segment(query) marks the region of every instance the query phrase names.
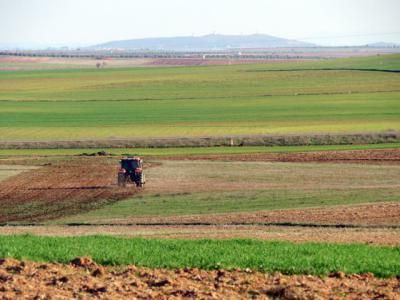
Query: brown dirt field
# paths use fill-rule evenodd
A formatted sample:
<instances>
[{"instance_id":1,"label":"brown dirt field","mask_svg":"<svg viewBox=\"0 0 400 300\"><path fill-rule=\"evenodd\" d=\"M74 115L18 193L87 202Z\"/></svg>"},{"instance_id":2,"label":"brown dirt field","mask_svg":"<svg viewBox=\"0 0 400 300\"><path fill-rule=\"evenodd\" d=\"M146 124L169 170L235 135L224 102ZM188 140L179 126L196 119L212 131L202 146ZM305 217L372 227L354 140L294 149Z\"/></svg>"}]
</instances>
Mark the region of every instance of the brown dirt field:
<instances>
[{"instance_id":1,"label":"brown dirt field","mask_svg":"<svg viewBox=\"0 0 400 300\"><path fill-rule=\"evenodd\" d=\"M112 220L113 223L156 224L232 224L236 225L247 224L288 224L297 224L354 225L400 225L400 203L378 203L376 204L369 204L346 206L340 206L321 208L295 209L251 212L191 215L181 216L139 217L120 220Z\"/></svg>"},{"instance_id":2,"label":"brown dirt field","mask_svg":"<svg viewBox=\"0 0 400 300\"><path fill-rule=\"evenodd\" d=\"M275 63L294 62L305 61L300 59L230 59L213 59L191 58L162 58L160 59L154 59L148 62L149 65L176 65L185 66L208 65L217 65L238 64L268 64Z\"/></svg>"},{"instance_id":3,"label":"brown dirt field","mask_svg":"<svg viewBox=\"0 0 400 300\"><path fill-rule=\"evenodd\" d=\"M243 270L216 270L210 271L195 269L152 269L134 266L116 267L107 267L99 266L90 259L85 257L75 259L68 265L29 262L10 259L0 260L0 299L87 299L91 298L110 299L188 299L192 298L205 299L377 299L400 299L400 278L376 279L372 274L355 275L347 275L343 273L335 273L325 277L302 275L287 276L279 273L267 274L253 271L249 269Z\"/></svg>"},{"instance_id":4,"label":"brown dirt field","mask_svg":"<svg viewBox=\"0 0 400 300\"><path fill-rule=\"evenodd\" d=\"M52 225L45 226L4 226L0 227L0 235L29 234L44 236L76 236L95 235L99 234L104 235L112 235L134 237L173 239L223 239L240 238L266 240L277 240L288 241L297 243L310 242L349 243L359 243L371 245L400 246L400 228L321 228L289 226L271 226L249 225L212 225L208 226L200 225L196 226L190 225L169 225L151 226L123 225L119 226L107 225L72 226Z\"/></svg>"},{"instance_id":5,"label":"brown dirt field","mask_svg":"<svg viewBox=\"0 0 400 300\"><path fill-rule=\"evenodd\" d=\"M400 164L400 149L377 149L375 150L355 150L307 152L285 153L265 153L243 154L221 155L196 155L174 156L168 157L168 159L175 160L223 160L230 161L228 160L237 161L268 161L291 162L318 162L341 163L379 164Z\"/></svg>"},{"instance_id":6,"label":"brown dirt field","mask_svg":"<svg viewBox=\"0 0 400 300\"><path fill-rule=\"evenodd\" d=\"M149 58L128 58L124 59L116 58L106 58L99 60L92 58L80 58L76 57L72 58L52 57L34 57L12 56L0 56L0 70L29 70L52 69L75 68L96 68L96 62L105 63L105 68L120 67L125 67L146 66L153 60Z\"/></svg>"},{"instance_id":7,"label":"brown dirt field","mask_svg":"<svg viewBox=\"0 0 400 300\"><path fill-rule=\"evenodd\" d=\"M46 57L32 57L14 56L0 56L0 63L27 63L25 62L33 63L46 62L50 60L50 58Z\"/></svg>"},{"instance_id":8,"label":"brown dirt field","mask_svg":"<svg viewBox=\"0 0 400 300\"><path fill-rule=\"evenodd\" d=\"M60 217L76 212L89 209L105 203L104 201L111 202L128 197L138 192L137 188L129 188L121 189L116 186L116 181L117 167L114 162L108 163L104 160L75 159L70 161L51 164L29 172L25 172L0 182L0 222L19 221L35 221Z\"/></svg>"}]
</instances>

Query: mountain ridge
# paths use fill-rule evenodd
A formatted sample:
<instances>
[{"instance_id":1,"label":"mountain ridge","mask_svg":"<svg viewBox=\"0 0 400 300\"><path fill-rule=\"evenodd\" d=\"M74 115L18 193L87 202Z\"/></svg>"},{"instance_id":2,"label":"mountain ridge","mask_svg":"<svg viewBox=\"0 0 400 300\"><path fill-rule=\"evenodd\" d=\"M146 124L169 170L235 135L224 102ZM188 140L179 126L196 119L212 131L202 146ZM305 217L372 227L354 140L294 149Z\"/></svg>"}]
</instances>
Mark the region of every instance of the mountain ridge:
<instances>
[{"instance_id":1,"label":"mountain ridge","mask_svg":"<svg viewBox=\"0 0 400 300\"><path fill-rule=\"evenodd\" d=\"M247 48L268 48L291 47L315 47L315 44L294 40L282 38L264 34L238 35L208 34L210 35L196 36L160 37L151 38L120 40L112 41L96 45L88 48L105 49L118 49L163 50L219 50Z\"/></svg>"}]
</instances>

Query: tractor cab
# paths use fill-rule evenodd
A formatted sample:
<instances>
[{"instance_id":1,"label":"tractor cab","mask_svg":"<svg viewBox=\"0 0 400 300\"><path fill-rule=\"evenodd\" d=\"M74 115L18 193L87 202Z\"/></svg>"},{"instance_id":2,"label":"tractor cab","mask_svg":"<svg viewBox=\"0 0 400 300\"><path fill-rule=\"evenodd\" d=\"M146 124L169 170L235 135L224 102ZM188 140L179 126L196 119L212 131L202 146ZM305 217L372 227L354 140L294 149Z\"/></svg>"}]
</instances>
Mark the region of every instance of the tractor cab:
<instances>
[{"instance_id":1,"label":"tractor cab","mask_svg":"<svg viewBox=\"0 0 400 300\"><path fill-rule=\"evenodd\" d=\"M120 161L121 165L121 169L123 169L128 172L131 172L136 170L137 169L142 168L142 164L143 164L142 160L138 157L134 157L130 158L123 159Z\"/></svg>"},{"instance_id":2,"label":"tractor cab","mask_svg":"<svg viewBox=\"0 0 400 300\"><path fill-rule=\"evenodd\" d=\"M131 182L132 183L136 184L136 186L141 187L145 184L145 177L143 173L143 161L138 157L129 157L120 160L120 168L118 174L118 185L125 187L127 183Z\"/></svg>"}]
</instances>

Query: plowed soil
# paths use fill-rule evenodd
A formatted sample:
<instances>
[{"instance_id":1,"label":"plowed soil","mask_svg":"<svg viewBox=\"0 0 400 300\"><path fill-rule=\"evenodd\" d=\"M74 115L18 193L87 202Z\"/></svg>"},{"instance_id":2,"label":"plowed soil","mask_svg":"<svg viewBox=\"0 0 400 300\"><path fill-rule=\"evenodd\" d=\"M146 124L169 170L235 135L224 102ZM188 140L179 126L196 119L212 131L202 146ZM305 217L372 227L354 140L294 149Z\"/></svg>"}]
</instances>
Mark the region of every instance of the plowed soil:
<instances>
[{"instance_id":1,"label":"plowed soil","mask_svg":"<svg viewBox=\"0 0 400 300\"><path fill-rule=\"evenodd\" d=\"M223 160L230 161L228 160L237 161L268 161L291 162L318 162L341 163L379 164L400 164L400 149L379 149L375 150L359 150L337 151L302 152L290 153L263 153L245 154L223 155L202 155L176 156L170 157L167 159L184 160Z\"/></svg>"},{"instance_id":2,"label":"plowed soil","mask_svg":"<svg viewBox=\"0 0 400 300\"><path fill-rule=\"evenodd\" d=\"M280 240L298 243L308 242L341 243L359 243L373 245L400 246L400 228L333 228L313 227L291 226L271 226L249 225L157 225L150 226L146 225L122 225L118 226L112 225L65 226L59 225L48 225L44 226L4 226L0 227L0 235L31 234L43 236L79 236L100 234L133 237L172 239L228 239L235 238L267 240Z\"/></svg>"},{"instance_id":3,"label":"plowed soil","mask_svg":"<svg viewBox=\"0 0 400 300\"><path fill-rule=\"evenodd\" d=\"M0 182L0 222L21 221L35 221L55 218L94 208L100 205L128 197L138 192L136 188L128 188L122 189L117 187L116 181L117 168L114 161L108 164L106 160L77 159L52 165L44 166L36 170L23 173Z\"/></svg>"},{"instance_id":4,"label":"plowed soil","mask_svg":"<svg viewBox=\"0 0 400 300\"><path fill-rule=\"evenodd\" d=\"M122 221L137 224L164 224L168 225L181 224L269 224L286 224L325 225L376 225L381 226L396 225L400 225L400 203L383 203L379 204L372 204L318 208L283 210L264 211L235 213L211 214L179 216L139 217ZM118 223L118 219L114 222Z\"/></svg>"},{"instance_id":5,"label":"plowed soil","mask_svg":"<svg viewBox=\"0 0 400 300\"><path fill-rule=\"evenodd\" d=\"M326 277L321 277L301 275L289 276L278 273L266 274L249 270L218 270L208 271L196 269L178 269L174 270L158 269L151 269L133 266L119 267L105 267L97 265L88 258L76 258L68 265L26 262L9 259L0 260L0 299L86 299L90 298L113 299L188 299L192 298L205 299L341 299L399 299L400 291L400 279L393 278L387 279L379 279L370 274L358 275L346 275L342 273L336 273Z\"/></svg>"}]
</instances>

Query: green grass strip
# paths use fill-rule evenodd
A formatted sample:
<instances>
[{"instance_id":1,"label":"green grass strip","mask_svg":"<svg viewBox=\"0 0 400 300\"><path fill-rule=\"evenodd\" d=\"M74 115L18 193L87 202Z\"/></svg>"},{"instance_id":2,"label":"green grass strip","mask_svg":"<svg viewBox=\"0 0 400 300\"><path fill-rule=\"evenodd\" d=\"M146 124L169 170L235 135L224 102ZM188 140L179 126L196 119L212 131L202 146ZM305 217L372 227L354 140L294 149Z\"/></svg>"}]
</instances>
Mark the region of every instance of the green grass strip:
<instances>
[{"instance_id":1,"label":"green grass strip","mask_svg":"<svg viewBox=\"0 0 400 300\"><path fill-rule=\"evenodd\" d=\"M379 277L400 276L400 247L371 246L359 244L343 245L339 244L313 243L295 244L286 242L247 240L169 240L134 238L123 238L104 236L65 237L45 237L26 235L15 235L13 236L0 236L0 257L11 257L19 259L48 262L55 262L66 263L78 256L90 256L98 263L106 265L119 265L134 264L140 266L160 268L171 268L194 267L205 269L228 268L247 268L267 272L277 271L288 274L304 274L325 275L331 272L342 271L349 274L371 272Z\"/></svg>"},{"instance_id":2,"label":"green grass strip","mask_svg":"<svg viewBox=\"0 0 400 300\"><path fill-rule=\"evenodd\" d=\"M41 156L46 156L77 155L83 153L92 153L104 150L115 155L122 155L127 154L147 156L163 156L186 155L201 155L224 154L238 154L261 153L282 153L301 152L324 151L357 150L382 149L396 149L400 148L400 143L386 143L382 144L345 145L322 145L300 146L275 146L271 147L261 146L231 147L192 147L170 148L89 148L67 149L0 149L0 156L16 156L20 155Z\"/></svg>"}]
</instances>

